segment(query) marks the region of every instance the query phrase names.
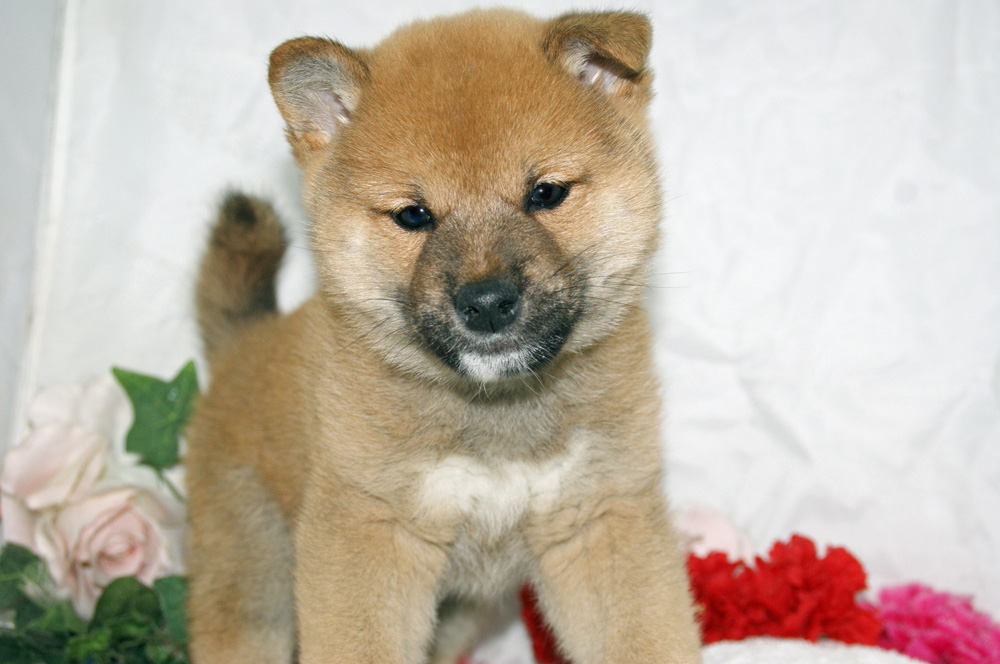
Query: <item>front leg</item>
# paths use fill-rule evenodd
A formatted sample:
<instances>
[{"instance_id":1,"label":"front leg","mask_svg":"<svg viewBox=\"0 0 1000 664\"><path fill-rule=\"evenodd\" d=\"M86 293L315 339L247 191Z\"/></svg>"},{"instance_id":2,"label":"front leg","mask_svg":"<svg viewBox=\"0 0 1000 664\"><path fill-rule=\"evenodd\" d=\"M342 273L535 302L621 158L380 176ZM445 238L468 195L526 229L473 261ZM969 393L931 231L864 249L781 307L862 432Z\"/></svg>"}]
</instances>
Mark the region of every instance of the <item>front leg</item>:
<instances>
[{"instance_id":1,"label":"front leg","mask_svg":"<svg viewBox=\"0 0 1000 664\"><path fill-rule=\"evenodd\" d=\"M535 588L545 615L559 639L563 650L575 664L697 664L701 662L699 636L693 619L688 580L658 485L654 482L643 492L603 500L595 508L594 515L565 538L554 542L550 534L561 530L558 524L548 530L542 526L534 540L538 568Z\"/></svg>"},{"instance_id":2,"label":"front leg","mask_svg":"<svg viewBox=\"0 0 1000 664\"><path fill-rule=\"evenodd\" d=\"M445 562L443 549L417 537L384 510L384 506L358 497L340 500L318 491L309 491L295 532L296 552L295 593L301 664L417 664L424 659L435 621L435 587Z\"/></svg>"}]
</instances>

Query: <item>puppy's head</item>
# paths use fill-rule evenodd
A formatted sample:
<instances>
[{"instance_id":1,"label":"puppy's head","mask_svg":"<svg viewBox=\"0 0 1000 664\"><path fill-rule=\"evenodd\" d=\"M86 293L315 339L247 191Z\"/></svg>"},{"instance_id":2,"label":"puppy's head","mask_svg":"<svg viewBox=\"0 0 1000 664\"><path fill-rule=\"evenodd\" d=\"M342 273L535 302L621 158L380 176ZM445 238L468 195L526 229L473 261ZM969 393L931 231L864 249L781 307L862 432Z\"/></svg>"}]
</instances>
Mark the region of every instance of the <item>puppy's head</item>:
<instances>
[{"instance_id":1,"label":"puppy's head","mask_svg":"<svg viewBox=\"0 0 1000 664\"><path fill-rule=\"evenodd\" d=\"M568 14L547 22L509 11L478 11L402 28L372 50L353 50L326 39L302 38L286 42L272 53L269 80L295 155L303 171L304 200L311 218L322 291L331 303L391 364L426 375L453 372L482 383L541 369L564 355L586 348L614 330L628 310L638 304L656 237L660 206L655 167L644 111L650 96L650 75L645 66L652 31L645 17L627 13Z\"/></svg>"}]
</instances>

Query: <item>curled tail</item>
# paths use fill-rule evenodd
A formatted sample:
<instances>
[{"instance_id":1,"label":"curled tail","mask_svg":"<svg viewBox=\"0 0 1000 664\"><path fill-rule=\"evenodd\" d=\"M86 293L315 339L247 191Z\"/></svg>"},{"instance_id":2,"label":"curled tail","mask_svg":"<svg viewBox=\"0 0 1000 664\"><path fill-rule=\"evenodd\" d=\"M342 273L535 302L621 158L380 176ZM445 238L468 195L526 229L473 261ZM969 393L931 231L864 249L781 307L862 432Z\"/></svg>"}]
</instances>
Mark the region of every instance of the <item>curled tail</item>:
<instances>
[{"instance_id":1,"label":"curled tail","mask_svg":"<svg viewBox=\"0 0 1000 664\"><path fill-rule=\"evenodd\" d=\"M207 249L202 258L196 288L197 316L206 357L210 362L236 338L244 328L261 319L276 314L276 277L285 249L285 238L279 218L271 205L266 201L235 191L225 195L212 230Z\"/></svg>"}]
</instances>

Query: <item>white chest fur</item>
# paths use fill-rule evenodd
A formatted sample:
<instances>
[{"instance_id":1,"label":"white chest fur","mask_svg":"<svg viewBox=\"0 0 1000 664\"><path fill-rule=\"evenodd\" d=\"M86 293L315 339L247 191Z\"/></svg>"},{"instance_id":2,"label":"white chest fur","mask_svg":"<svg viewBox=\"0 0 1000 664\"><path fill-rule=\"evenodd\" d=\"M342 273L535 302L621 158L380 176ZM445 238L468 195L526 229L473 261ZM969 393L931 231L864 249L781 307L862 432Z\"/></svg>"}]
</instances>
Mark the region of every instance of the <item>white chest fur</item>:
<instances>
[{"instance_id":1,"label":"white chest fur","mask_svg":"<svg viewBox=\"0 0 1000 664\"><path fill-rule=\"evenodd\" d=\"M419 500L420 510L425 516L464 521L473 535L486 541L502 536L529 513L543 513L554 508L585 471L588 452L587 435L575 435L566 453L539 462L525 461L504 461L488 464L463 455L448 456L430 468L424 477Z\"/></svg>"}]
</instances>

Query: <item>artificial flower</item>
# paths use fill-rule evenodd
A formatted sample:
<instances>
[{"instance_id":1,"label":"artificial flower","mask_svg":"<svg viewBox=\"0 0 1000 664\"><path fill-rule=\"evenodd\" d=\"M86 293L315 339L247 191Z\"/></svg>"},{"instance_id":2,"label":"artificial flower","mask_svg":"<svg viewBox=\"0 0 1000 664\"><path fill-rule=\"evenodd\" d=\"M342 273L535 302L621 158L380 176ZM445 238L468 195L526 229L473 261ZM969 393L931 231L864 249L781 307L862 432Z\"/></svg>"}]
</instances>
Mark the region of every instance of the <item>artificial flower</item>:
<instances>
[{"instance_id":1,"label":"artificial flower","mask_svg":"<svg viewBox=\"0 0 1000 664\"><path fill-rule=\"evenodd\" d=\"M852 643L875 644L879 630L878 616L857 604L856 596L866 585L865 574L857 560L842 548L830 548L824 557L819 557L814 544L806 538L796 535L787 543L776 542L769 554L769 559L758 557L754 566L738 561L730 561L724 553L713 553L703 557L689 555L688 565L703 641L709 643L721 640L735 640L753 636L797 637L815 641L822 637Z\"/></svg>"},{"instance_id":2,"label":"artificial flower","mask_svg":"<svg viewBox=\"0 0 1000 664\"><path fill-rule=\"evenodd\" d=\"M707 506L691 506L678 510L674 515L674 520L683 548L689 553L699 556L706 556L713 552L724 552L730 559L752 562L755 555L755 548L752 540L747 533L737 526L723 514Z\"/></svg>"},{"instance_id":3,"label":"artificial flower","mask_svg":"<svg viewBox=\"0 0 1000 664\"><path fill-rule=\"evenodd\" d=\"M78 613L85 618L90 618L97 599L105 587L117 577L131 576L149 585L157 578L181 571L178 552L170 531L179 528L183 521L182 505L145 490L125 487L92 494L59 510L53 518L41 521L36 542L36 552L46 562L55 582L68 592Z\"/></svg>"},{"instance_id":4,"label":"artificial flower","mask_svg":"<svg viewBox=\"0 0 1000 664\"><path fill-rule=\"evenodd\" d=\"M35 526L32 514L49 509L58 509L90 491L105 468L109 441L104 437L75 425L63 424L46 424L32 431L22 442L6 454L0 479L4 518L2 523L4 540L31 548L35 546Z\"/></svg>"},{"instance_id":5,"label":"artificial flower","mask_svg":"<svg viewBox=\"0 0 1000 664\"><path fill-rule=\"evenodd\" d=\"M879 594L879 611L882 622L882 631L878 641L879 646L902 653L912 658L936 664L984 664L988 662L1000 662L1000 626L992 621L986 614L976 611L968 598L935 591L925 585L912 584L882 590Z\"/></svg>"}]
</instances>

